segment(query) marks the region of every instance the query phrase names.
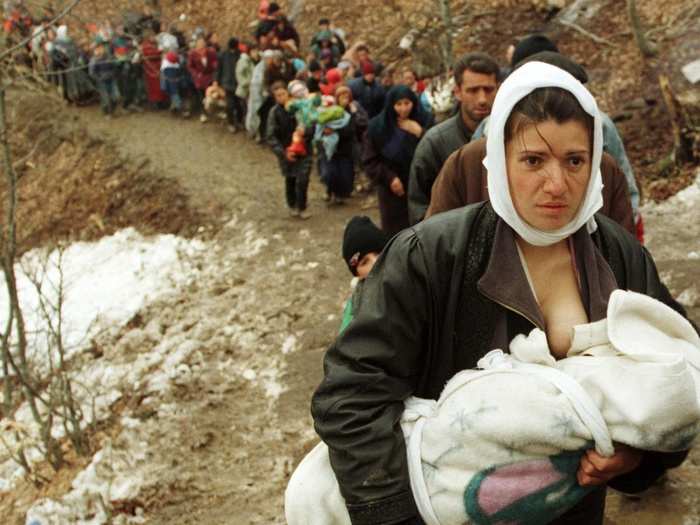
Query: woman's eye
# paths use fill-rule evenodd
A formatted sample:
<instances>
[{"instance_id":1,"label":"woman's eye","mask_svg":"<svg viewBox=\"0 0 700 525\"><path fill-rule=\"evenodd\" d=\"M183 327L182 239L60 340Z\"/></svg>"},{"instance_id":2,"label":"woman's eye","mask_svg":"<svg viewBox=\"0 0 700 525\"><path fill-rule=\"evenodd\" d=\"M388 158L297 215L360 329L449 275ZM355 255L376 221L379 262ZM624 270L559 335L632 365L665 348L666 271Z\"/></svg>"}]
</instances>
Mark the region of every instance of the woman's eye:
<instances>
[{"instance_id":1,"label":"woman's eye","mask_svg":"<svg viewBox=\"0 0 700 525\"><path fill-rule=\"evenodd\" d=\"M569 165L574 168L578 168L582 166L584 162L583 158L577 157L571 157L573 158L569 158Z\"/></svg>"},{"instance_id":2,"label":"woman's eye","mask_svg":"<svg viewBox=\"0 0 700 525\"><path fill-rule=\"evenodd\" d=\"M538 157L532 156L528 156L524 158L524 161L527 166L534 167L539 166L542 160Z\"/></svg>"}]
</instances>

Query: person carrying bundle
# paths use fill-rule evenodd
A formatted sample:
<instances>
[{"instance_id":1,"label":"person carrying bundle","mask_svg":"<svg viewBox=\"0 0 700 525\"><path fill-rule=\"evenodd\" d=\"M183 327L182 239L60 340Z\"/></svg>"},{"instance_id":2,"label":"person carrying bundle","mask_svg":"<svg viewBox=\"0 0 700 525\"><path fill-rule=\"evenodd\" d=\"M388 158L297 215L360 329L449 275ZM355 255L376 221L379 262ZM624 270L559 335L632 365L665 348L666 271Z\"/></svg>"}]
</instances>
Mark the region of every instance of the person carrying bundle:
<instances>
[{"instance_id":1,"label":"person carrying bundle","mask_svg":"<svg viewBox=\"0 0 700 525\"><path fill-rule=\"evenodd\" d=\"M436 401L448 381L460 371L473 368L492 348L507 348L515 337L540 328L553 359L564 359L572 346L572 327L604 320L612 291L620 288L653 297L685 317L685 312L661 282L651 256L626 230L597 212L602 205L600 165L602 153L602 123L595 99L571 74L548 64L533 61L514 71L502 85L493 105L486 157L490 202L471 205L435 216L398 234L387 245L364 284L363 297L350 324L327 352L324 361L325 377L311 400L316 430L328 447L329 457L349 519L354 524L402 524L423 523L411 486L405 440L400 423L407 399L412 396ZM626 492L642 492L667 470L682 463L687 451L658 452L614 442L612 450L595 450L589 445L574 465L578 485L587 489L585 495L552 523L602 524L607 485Z\"/></svg>"}]
</instances>

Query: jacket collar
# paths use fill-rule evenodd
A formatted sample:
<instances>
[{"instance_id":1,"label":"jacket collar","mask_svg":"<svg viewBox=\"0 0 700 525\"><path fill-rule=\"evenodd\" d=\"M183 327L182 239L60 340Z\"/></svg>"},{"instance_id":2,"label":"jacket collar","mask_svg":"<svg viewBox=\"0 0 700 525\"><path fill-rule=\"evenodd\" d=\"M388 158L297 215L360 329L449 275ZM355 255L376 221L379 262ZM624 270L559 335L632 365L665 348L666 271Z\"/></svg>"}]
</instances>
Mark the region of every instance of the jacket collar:
<instances>
[{"instance_id":1,"label":"jacket collar","mask_svg":"<svg viewBox=\"0 0 700 525\"><path fill-rule=\"evenodd\" d=\"M486 270L477 283L477 288L483 295L504 307L524 317L540 329L545 330L545 320L533 294L522 266L515 242L515 232L499 217L491 253ZM606 317L608 297L617 286L611 269L596 248L584 225L572 237L572 243L583 303L591 323Z\"/></svg>"},{"instance_id":2,"label":"jacket collar","mask_svg":"<svg viewBox=\"0 0 700 525\"><path fill-rule=\"evenodd\" d=\"M468 143L471 139L472 133L466 126L463 120L461 113L461 108L458 108L456 115L454 117L456 121L456 126L464 141L464 144Z\"/></svg>"}]
</instances>

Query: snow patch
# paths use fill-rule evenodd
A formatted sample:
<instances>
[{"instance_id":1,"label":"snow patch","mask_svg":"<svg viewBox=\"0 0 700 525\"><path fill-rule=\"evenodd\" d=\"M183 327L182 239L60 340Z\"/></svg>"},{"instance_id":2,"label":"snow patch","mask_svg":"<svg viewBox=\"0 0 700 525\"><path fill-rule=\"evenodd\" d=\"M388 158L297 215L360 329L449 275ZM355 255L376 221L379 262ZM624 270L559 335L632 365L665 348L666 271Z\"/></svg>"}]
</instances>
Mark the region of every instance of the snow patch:
<instances>
[{"instance_id":1,"label":"snow patch","mask_svg":"<svg viewBox=\"0 0 700 525\"><path fill-rule=\"evenodd\" d=\"M197 271L189 263L189 259L207 247L201 241L184 239L173 235L159 235L152 238L145 238L132 228L127 228L93 243L77 242L62 251L32 250L23 256L16 266L18 293L23 310L28 334L33 336L29 347L45 350L45 338L40 335L47 328L41 312L40 296L32 281L39 281L42 292L50 302L56 303L60 286L63 290L62 328L65 346L70 354L83 348L85 344L102 326L123 326L146 304L164 293L187 284L196 278ZM4 325L8 317L9 303L4 285L0 290L0 325ZM52 322L56 321L55 313L51 312Z\"/></svg>"},{"instance_id":2,"label":"snow patch","mask_svg":"<svg viewBox=\"0 0 700 525\"><path fill-rule=\"evenodd\" d=\"M35 503L26 514L26 525L59 525L69 523L80 523L84 525L102 525L109 522L109 517L105 509L111 507L111 502L133 500L137 497L143 482L141 474L137 472L137 467L146 462L146 456L142 451L146 449L145 444L141 443L127 449L116 449L108 439L103 449L96 453L88 467L77 475L72 483L70 492L59 501L46 498ZM138 509L135 516L120 515L121 522L127 524L145 523L142 509ZM128 423L132 429L134 424Z\"/></svg>"},{"instance_id":3,"label":"snow patch","mask_svg":"<svg viewBox=\"0 0 700 525\"><path fill-rule=\"evenodd\" d=\"M284 340L282 347L282 354L287 354L295 350L297 343L297 339L294 335L290 335Z\"/></svg>"},{"instance_id":4,"label":"snow patch","mask_svg":"<svg viewBox=\"0 0 700 525\"><path fill-rule=\"evenodd\" d=\"M686 289L677 297L677 301L684 306L688 308L692 308L696 306L700 305L700 294L696 288L693 286Z\"/></svg>"},{"instance_id":5,"label":"snow patch","mask_svg":"<svg viewBox=\"0 0 700 525\"><path fill-rule=\"evenodd\" d=\"M686 210L700 206L700 171L698 171L695 181L687 187L668 199L660 203L649 202L642 208L645 212L649 211L653 212L668 213L681 213Z\"/></svg>"}]
</instances>

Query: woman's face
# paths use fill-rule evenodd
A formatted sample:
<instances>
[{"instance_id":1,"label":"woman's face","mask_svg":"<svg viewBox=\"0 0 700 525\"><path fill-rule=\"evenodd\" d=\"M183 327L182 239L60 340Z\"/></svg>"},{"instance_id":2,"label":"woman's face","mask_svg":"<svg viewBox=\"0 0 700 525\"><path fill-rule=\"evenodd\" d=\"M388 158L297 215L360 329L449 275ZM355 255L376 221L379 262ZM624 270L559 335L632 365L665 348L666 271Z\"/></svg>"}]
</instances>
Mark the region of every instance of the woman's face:
<instances>
[{"instance_id":1,"label":"woman's face","mask_svg":"<svg viewBox=\"0 0 700 525\"><path fill-rule=\"evenodd\" d=\"M543 231L554 231L564 226L573 220L585 196L591 169L591 142L588 130L583 123L573 120L561 123L551 119L540 123L527 125L513 134L513 138L505 145L506 163L510 193L515 208L520 217L531 226Z\"/></svg>"},{"instance_id":2,"label":"woman's face","mask_svg":"<svg viewBox=\"0 0 700 525\"><path fill-rule=\"evenodd\" d=\"M338 105L339 105L344 108L348 106L350 101L350 96L349 94L345 92L341 92L338 96Z\"/></svg>"},{"instance_id":3,"label":"woman's face","mask_svg":"<svg viewBox=\"0 0 700 525\"><path fill-rule=\"evenodd\" d=\"M411 100L407 98L403 98L395 102L393 107L397 114L399 120L407 119L411 112L413 107L413 104Z\"/></svg>"}]
</instances>

